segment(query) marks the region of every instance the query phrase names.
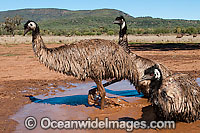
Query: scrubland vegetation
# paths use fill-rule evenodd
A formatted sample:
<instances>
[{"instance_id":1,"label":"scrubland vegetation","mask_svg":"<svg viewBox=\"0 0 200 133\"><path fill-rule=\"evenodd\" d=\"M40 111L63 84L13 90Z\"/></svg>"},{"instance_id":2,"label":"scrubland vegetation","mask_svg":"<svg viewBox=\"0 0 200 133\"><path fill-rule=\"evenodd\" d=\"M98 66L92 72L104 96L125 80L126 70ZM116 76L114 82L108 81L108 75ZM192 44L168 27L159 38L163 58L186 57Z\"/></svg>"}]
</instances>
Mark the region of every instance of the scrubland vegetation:
<instances>
[{"instance_id":1,"label":"scrubland vegetation","mask_svg":"<svg viewBox=\"0 0 200 133\"><path fill-rule=\"evenodd\" d=\"M23 9L21 10L16 10L12 11L0 12L0 35L12 35L13 33L6 30L5 26L5 22L7 17L12 18L19 16L18 18L23 18L20 20L21 24L14 28L14 34L19 35L23 35L23 24L28 20L32 20L36 21L40 26L42 35L66 36L70 36L77 35L75 36L94 35L117 35L119 30L119 26L112 24L116 16L123 15L126 19L128 27L128 33L132 35L153 34L186 34L184 35L199 34L200 32L200 20L188 20L170 19L166 19L147 17L139 17L135 18L121 11L112 9L85 10L81 11L73 11L61 9Z\"/></svg>"}]
</instances>

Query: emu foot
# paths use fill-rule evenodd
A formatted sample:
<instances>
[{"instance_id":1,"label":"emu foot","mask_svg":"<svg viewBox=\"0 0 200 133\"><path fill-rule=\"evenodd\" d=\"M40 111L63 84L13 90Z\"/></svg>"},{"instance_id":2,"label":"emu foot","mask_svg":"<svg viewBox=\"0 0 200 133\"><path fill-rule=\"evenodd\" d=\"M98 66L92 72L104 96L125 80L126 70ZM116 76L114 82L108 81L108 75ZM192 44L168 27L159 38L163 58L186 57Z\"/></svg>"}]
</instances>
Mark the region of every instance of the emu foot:
<instances>
[{"instance_id":1,"label":"emu foot","mask_svg":"<svg viewBox=\"0 0 200 133\"><path fill-rule=\"evenodd\" d=\"M88 95L88 104L91 105L100 105L100 102L101 98L99 93L96 88L89 90Z\"/></svg>"},{"instance_id":2,"label":"emu foot","mask_svg":"<svg viewBox=\"0 0 200 133\"><path fill-rule=\"evenodd\" d=\"M129 104L128 102L124 100L119 98L120 97L115 98L111 98L105 97L105 107L109 107L120 106L124 107L125 106L130 106L130 102ZM99 93L97 89L95 88L90 90L89 89L88 98L88 104L91 105L96 105L100 106L101 104L101 98Z\"/></svg>"}]
</instances>

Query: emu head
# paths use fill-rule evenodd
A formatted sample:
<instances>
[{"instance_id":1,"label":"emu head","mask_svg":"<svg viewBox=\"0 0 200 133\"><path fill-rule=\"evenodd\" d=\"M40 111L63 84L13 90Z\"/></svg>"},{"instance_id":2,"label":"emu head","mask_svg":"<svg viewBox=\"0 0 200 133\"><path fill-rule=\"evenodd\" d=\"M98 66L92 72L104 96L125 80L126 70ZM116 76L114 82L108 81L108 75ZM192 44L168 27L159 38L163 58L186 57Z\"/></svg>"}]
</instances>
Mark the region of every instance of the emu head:
<instances>
[{"instance_id":1,"label":"emu head","mask_svg":"<svg viewBox=\"0 0 200 133\"><path fill-rule=\"evenodd\" d=\"M112 23L120 25L121 29L127 28L126 27L126 22L124 17L122 16L118 16L120 17L116 17L115 21Z\"/></svg>"},{"instance_id":2,"label":"emu head","mask_svg":"<svg viewBox=\"0 0 200 133\"><path fill-rule=\"evenodd\" d=\"M159 81L157 80L162 80L162 75L161 70L160 70L158 65L155 64L155 65L148 68L144 71L144 75L141 80L141 81L146 80L151 80L151 81L155 80Z\"/></svg>"},{"instance_id":3,"label":"emu head","mask_svg":"<svg viewBox=\"0 0 200 133\"><path fill-rule=\"evenodd\" d=\"M34 32L38 31L39 33L39 28L36 22L32 21L33 20L28 20L24 25L24 35L25 35L30 31L34 31Z\"/></svg>"}]
</instances>

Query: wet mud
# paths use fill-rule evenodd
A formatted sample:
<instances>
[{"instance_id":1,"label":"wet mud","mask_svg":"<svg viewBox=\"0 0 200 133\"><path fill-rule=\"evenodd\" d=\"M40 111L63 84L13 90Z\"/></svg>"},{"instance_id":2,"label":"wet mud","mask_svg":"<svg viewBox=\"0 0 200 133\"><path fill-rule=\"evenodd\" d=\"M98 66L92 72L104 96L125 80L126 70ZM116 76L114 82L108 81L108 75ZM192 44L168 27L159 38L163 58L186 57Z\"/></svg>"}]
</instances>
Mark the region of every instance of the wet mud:
<instances>
[{"instance_id":1,"label":"wet mud","mask_svg":"<svg viewBox=\"0 0 200 133\"><path fill-rule=\"evenodd\" d=\"M106 87L107 94L110 98L115 97L119 97L129 102L132 106L120 107L120 106L105 108L103 111L99 109L99 106L90 106L87 102L87 95L89 90L93 88L95 85L90 79L85 82L81 82L72 77L61 74L48 70L44 65L39 63L32 50L31 44L11 44L7 45L0 45L0 107L0 132L25 132L29 131L24 126L24 119L28 116L35 116L39 122L41 117L47 116L56 120L85 120L89 117L94 120L97 117L102 120L107 117L111 120L126 121L133 120L140 120L151 121L155 120L155 115L151 106L147 99L142 98L142 96L138 94L132 85L126 80L111 86ZM195 78L200 77L200 55L199 44L189 45L186 46L181 44L168 48L167 44L163 49L156 45L156 44L152 46L148 44L141 45L135 44L133 52L141 56L161 63L173 71L178 72L187 73L191 75ZM176 123L176 130L164 129L134 129L134 132L200 132L200 120L193 123L186 123L180 122ZM49 132L53 131L58 132L112 132L127 132L123 130L112 129L108 130L51 130L42 130L38 127L30 132ZM55 47L63 44L49 44L48 47ZM200 83L199 78L196 82ZM169 44L173 46L177 44Z\"/></svg>"}]
</instances>

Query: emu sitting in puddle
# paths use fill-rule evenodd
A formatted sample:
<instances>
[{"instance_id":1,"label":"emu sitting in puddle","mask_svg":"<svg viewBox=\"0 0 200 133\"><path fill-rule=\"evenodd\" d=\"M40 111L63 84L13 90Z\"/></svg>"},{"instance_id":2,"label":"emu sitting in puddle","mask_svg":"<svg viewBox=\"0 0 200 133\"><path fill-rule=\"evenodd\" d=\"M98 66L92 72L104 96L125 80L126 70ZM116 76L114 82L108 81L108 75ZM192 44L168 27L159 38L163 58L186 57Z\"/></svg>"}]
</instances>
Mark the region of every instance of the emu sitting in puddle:
<instances>
[{"instance_id":1,"label":"emu sitting in puddle","mask_svg":"<svg viewBox=\"0 0 200 133\"><path fill-rule=\"evenodd\" d=\"M151 80L150 87L150 97L149 99L153 106L157 116L166 120L172 120L179 121L192 122L200 119L200 88L194 79L187 74L184 74L180 73L174 74L164 79L163 79L161 71L158 67L159 66L155 65L145 70L142 80Z\"/></svg>"}]
</instances>

